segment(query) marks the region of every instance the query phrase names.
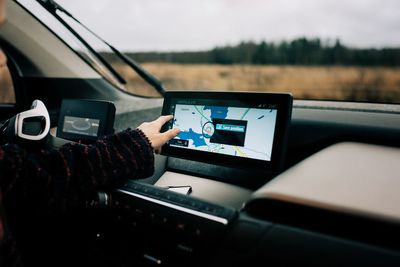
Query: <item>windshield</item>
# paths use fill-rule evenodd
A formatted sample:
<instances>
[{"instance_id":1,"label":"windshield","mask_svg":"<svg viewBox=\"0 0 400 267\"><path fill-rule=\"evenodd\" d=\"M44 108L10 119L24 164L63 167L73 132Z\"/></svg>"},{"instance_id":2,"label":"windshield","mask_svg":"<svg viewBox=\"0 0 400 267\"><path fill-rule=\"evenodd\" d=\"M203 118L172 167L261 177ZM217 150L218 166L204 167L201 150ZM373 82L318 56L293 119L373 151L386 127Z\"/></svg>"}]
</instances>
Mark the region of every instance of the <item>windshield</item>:
<instances>
[{"instance_id":1,"label":"windshield","mask_svg":"<svg viewBox=\"0 0 400 267\"><path fill-rule=\"evenodd\" d=\"M371 102L400 103L400 2L396 0L324 0L256 0L252 1L222 0L186 1L182 0L156 1L103 0L98 1L58 0L60 4L95 32L136 60L161 80L167 90L273 91L291 92L296 99L314 99ZM107 57L128 82L126 90L144 95L154 95L154 89L150 87L101 45L95 45L96 49Z\"/></svg>"},{"instance_id":2,"label":"windshield","mask_svg":"<svg viewBox=\"0 0 400 267\"><path fill-rule=\"evenodd\" d=\"M63 40L69 47L75 51L88 63L101 75L116 86L122 88L123 86L103 63L99 59L94 52L90 50L87 45L80 40L73 34L59 21L53 16L42 6L38 2L30 0L16 0L21 4L38 19L51 30Z\"/></svg>"}]
</instances>

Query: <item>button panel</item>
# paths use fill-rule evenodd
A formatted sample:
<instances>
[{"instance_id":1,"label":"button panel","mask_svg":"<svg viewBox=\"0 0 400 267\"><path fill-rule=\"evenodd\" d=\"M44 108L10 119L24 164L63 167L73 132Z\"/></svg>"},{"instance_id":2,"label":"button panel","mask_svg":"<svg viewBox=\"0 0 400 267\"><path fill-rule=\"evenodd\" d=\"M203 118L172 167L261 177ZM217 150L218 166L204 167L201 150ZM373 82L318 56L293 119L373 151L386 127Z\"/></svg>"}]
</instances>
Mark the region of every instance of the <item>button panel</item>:
<instances>
[{"instance_id":1,"label":"button panel","mask_svg":"<svg viewBox=\"0 0 400 267\"><path fill-rule=\"evenodd\" d=\"M143 252L138 257L143 266L190 266L191 261L200 262L203 258L201 251L212 250L212 246L219 242L229 225L237 216L236 210L218 205L186 195L181 194L148 184L133 181L129 181L111 194L111 204L115 212L114 219L116 224L114 228L123 231L121 238L135 243L140 240L138 249Z\"/></svg>"},{"instance_id":2,"label":"button panel","mask_svg":"<svg viewBox=\"0 0 400 267\"><path fill-rule=\"evenodd\" d=\"M225 224L228 224L238 213L233 209L221 206L186 195L184 195L161 188L155 186L134 181L129 181L122 186L121 188L116 191L152 202L170 208L185 212L193 215Z\"/></svg>"}]
</instances>

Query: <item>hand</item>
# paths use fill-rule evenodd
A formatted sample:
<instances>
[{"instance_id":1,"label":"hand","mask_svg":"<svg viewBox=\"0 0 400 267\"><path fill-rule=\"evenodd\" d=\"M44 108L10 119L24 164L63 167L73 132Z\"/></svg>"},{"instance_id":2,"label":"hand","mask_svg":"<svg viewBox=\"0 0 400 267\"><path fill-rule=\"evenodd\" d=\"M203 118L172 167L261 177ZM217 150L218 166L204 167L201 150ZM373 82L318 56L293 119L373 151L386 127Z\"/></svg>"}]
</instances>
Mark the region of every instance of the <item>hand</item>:
<instances>
[{"instance_id":1,"label":"hand","mask_svg":"<svg viewBox=\"0 0 400 267\"><path fill-rule=\"evenodd\" d=\"M166 122L170 121L173 117L172 115L167 115L165 116L161 116L157 119L151 122L145 122L141 124L138 128L139 129L145 134L151 143L152 147L156 153L160 153L161 151L161 147L167 142L178 135L180 131L178 128L171 129L163 133L159 133L161 128Z\"/></svg>"}]
</instances>

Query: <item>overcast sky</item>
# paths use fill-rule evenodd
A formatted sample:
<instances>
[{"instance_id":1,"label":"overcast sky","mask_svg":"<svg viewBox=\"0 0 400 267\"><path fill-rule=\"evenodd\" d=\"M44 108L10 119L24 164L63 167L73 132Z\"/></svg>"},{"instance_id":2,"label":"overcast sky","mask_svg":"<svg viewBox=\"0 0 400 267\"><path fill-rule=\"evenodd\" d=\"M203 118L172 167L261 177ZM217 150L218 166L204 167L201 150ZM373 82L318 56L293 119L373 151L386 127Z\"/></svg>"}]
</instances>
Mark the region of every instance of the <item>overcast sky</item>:
<instances>
[{"instance_id":1,"label":"overcast sky","mask_svg":"<svg viewBox=\"0 0 400 267\"><path fill-rule=\"evenodd\" d=\"M233 45L243 41L275 41L290 40L303 36L335 39L339 38L343 43L355 47L374 47L395 46L400 47L400 0L55 0L102 37L118 48L127 51L155 51L204 50L223 45Z\"/></svg>"}]
</instances>

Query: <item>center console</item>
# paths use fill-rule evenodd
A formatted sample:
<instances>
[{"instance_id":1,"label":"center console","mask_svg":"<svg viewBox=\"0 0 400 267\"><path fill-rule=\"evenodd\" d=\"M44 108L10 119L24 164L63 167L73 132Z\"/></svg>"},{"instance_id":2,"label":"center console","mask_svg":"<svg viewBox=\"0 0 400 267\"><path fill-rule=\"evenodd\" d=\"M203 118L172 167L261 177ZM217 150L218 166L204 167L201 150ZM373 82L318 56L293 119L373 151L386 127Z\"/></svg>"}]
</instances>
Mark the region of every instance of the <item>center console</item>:
<instances>
[{"instance_id":1,"label":"center console","mask_svg":"<svg viewBox=\"0 0 400 267\"><path fill-rule=\"evenodd\" d=\"M112 204L117 210L114 220L117 229L125 229L123 235L126 242L122 247L135 247L135 262L140 261L143 266L201 266L207 262L229 229L237 222L240 211L253 192L255 184L262 184L281 167L284 154L285 142L291 114L292 96L287 94L253 93L167 92L164 99L162 115L173 115L174 119L163 127L162 132L174 128L179 128L180 132L178 136L167 143L162 149L163 155L166 159L165 172L160 175L154 184L149 184L144 181L128 181L115 190L111 196ZM129 236L134 240L141 240L140 245L134 244ZM175 191L182 188L186 189L183 194Z\"/></svg>"}]
</instances>

